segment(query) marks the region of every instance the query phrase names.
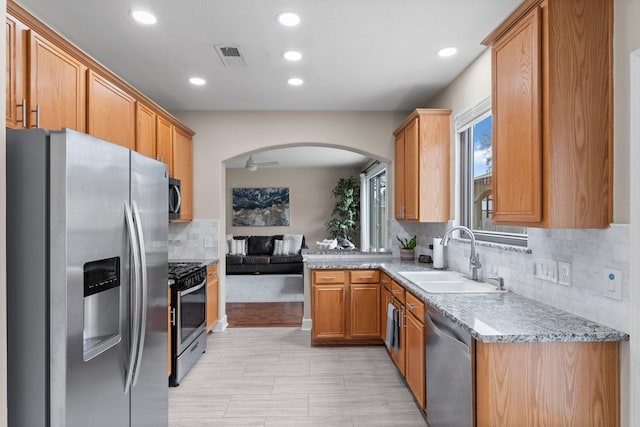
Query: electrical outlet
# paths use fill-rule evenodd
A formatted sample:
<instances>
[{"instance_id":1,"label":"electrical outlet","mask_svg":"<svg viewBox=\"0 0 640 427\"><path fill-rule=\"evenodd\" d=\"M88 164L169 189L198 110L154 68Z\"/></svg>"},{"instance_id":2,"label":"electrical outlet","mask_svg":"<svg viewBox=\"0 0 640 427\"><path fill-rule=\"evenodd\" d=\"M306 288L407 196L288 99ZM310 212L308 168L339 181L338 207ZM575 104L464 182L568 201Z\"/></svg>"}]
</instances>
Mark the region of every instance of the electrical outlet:
<instances>
[{"instance_id":1,"label":"electrical outlet","mask_svg":"<svg viewBox=\"0 0 640 427\"><path fill-rule=\"evenodd\" d=\"M604 296L618 301L622 300L622 271L605 267L603 274L603 281L605 286L604 291Z\"/></svg>"},{"instance_id":2,"label":"electrical outlet","mask_svg":"<svg viewBox=\"0 0 640 427\"><path fill-rule=\"evenodd\" d=\"M213 246L213 236L209 235L204 235L203 238L203 247L206 248L212 248Z\"/></svg>"},{"instance_id":3,"label":"electrical outlet","mask_svg":"<svg viewBox=\"0 0 640 427\"><path fill-rule=\"evenodd\" d=\"M558 282L558 265L556 261L548 259L539 258L535 260L534 264L535 268L535 276L542 280L551 282L556 283Z\"/></svg>"},{"instance_id":4,"label":"electrical outlet","mask_svg":"<svg viewBox=\"0 0 640 427\"><path fill-rule=\"evenodd\" d=\"M567 262L558 262L558 283L567 286L571 286L571 263Z\"/></svg>"}]
</instances>

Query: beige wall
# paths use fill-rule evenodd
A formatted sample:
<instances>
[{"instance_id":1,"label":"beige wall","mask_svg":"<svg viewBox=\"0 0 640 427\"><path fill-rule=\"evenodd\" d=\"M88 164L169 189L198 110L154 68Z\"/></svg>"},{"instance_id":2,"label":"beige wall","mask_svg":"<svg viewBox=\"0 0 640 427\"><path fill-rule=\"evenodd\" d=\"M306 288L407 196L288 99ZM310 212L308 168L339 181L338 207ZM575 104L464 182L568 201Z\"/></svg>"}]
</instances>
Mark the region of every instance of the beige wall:
<instances>
[{"instance_id":1,"label":"beige wall","mask_svg":"<svg viewBox=\"0 0 640 427\"><path fill-rule=\"evenodd\" d=\"M331 192L339 178L345 178L351 176L358 176L360 169L344 168L307 168L275 169L263 168L251 173L244 169L226 169L226 233L242 235L304 234L309 248L316 248L315 242L329 237L324 224L331 218L331 213L336 200L331 197ZM243 187L288 187L290 192L290 226L284 227L231 227L231 189Z\"/></svg>"}]
</instances>

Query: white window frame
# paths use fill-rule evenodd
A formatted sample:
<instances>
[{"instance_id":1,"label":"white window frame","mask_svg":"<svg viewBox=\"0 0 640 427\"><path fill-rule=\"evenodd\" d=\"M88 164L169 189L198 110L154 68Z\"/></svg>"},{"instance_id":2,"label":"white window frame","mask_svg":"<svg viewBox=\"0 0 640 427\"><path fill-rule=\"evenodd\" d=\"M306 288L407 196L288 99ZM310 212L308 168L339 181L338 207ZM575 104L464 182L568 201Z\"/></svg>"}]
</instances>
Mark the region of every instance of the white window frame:
<instances>
[{"instance_id":1,"label":"white window frame","mask_svg":"<svg viewBox=\"0 0 640 427\"><path fill-rule=\"evenodd\" d=\"M361 189L360 193L361 197L361 205L360 226L361 234L360 238L361 244L361 249L364 251L371 251L370 230L370 199L369 195L370 191L370 180L384 172L387 176L387 218L381 219L388 222L389 202L389 190L388 192L389 178L387 164L382 162L377 162L373 164L360 174L361 185ZM378 251L386 249L388 242L388 235L386 241L382 242L385 246L377 249Z\"/></svg>"},{"instance_id":2,"label":"white window frame","mask_svg":"<svg viewBox=\"0 0 640 427\"><path fill-rule=\"evenodd\" d=\"M462 113L455 118L456 162L456 193L458 196L456 200L456 216L459 224L472 228L472 220L470 212L471 206L471 201L469 176L467 171L470 169L468 152L463 152L461 134L468 129L473 127L477 123L485 119L492 114L491 103L491 97L487 97L476 105ZM527 234L520 234L479 230L472 229L477 240L526 247L528 244L528 238Z\"/></svg>"}]
</instances>

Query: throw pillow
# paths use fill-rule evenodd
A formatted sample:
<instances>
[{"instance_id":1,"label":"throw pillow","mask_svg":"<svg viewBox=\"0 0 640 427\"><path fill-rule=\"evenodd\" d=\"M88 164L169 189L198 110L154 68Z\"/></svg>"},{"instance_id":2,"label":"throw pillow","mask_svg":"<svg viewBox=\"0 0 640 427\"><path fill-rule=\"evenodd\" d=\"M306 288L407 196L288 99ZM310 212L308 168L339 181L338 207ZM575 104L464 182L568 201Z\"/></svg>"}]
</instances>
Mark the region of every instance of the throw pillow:
<instances>
[{"instance_id":1,"label":"throw pillow","mask_svg":"<svg viewBox=\"0 0 640 427\"><path fill-rule=\"evenodd\" d=\"M274 240L275 245L273 254L276 255L288 255L289 253L289 241L287 240L283 240L278 239Z\"/></svg>"},{"instance_id":2,"label":"throw pillow","mask_svg":"<svg viewBox=\"0 0 640 427\"><path fill-rule=\"evenodd\" d=\"M283 241L289 241L289 254L298 254L302 246L303 234L283 234Z\"/></svg>"},{"instance_id":3,"label":"throw pillow","mask_svg":"<svg viewBox=\"0 0 640 427\"><path fill-rule=\"evenodd\" d=\"M230 254L233 255L246 255L246 240L244 239L233 239L231 242L231 249Z\"/></svg>"},{"instance_id":4,"label":"throw pillow","mask_svg":"<svg viewBox=\"0 0 640 427\"><path fill-rule=\"evenodd\" d=\"M226 244L226 254L230 254L231 250L231 243L233 240L233 234L226 234L225 238Z\"/></svg>"},{"instance_id":5,"label":"throw pillow","mask_svg":"<svg viewBox=\"0 0 640 427\"><path fill-rule=\"evenodd\" d=\"M247 243L247 255L272 255L274 250L273 237L271 236L249 236Z\"/></svg>"}]
</instances>

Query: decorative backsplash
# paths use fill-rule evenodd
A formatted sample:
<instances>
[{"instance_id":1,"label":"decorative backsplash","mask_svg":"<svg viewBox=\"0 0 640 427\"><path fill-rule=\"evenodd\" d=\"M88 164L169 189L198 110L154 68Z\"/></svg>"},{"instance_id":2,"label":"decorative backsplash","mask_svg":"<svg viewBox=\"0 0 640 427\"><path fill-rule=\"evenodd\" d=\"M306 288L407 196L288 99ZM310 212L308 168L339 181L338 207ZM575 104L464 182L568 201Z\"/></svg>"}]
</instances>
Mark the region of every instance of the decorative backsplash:
<instances>
[{"instance_id":1,"label":"decorative backsplash","mask_svg":"<svg viewBox=\"0 0 640 427\"><path fill-rule=\"evenodd\" d=\"M219 220L192 220L194 221L183 223L169 223L169 260L216 259L219 257L218 248L218 234Z\"/></svg>"},{"instance_id":2,"label":"decorative backsplash","mask_svg":"<svg viewBox=\"0 0 640 427\"><path fill-rule=\"evenodd\" d=\"M478 243L477 248L482 265L478 275L482 278L498 275L504 278L506 288L517 293L602 324L628 333L630 321L629 296L629 224L613 224L607 229L528 229L528 250L510 246ZM443 235L449 225L445 223L423 223L399 222L391 220L389 224L389 238L394 256L399 258L399 248L395 236L417 235L418 245L415 254L430 254L428 247L434 237ZM540 258L571 263L571 286L565 286L538 279L534 273L534 260ZM445 251L445 264L450 269L466 273L468 268L470 245L467 239L451 239ZM618 301L605 297L605 286L604 271L605 267L622 271L622 300Z\"/></svg>"}]
</instances>

